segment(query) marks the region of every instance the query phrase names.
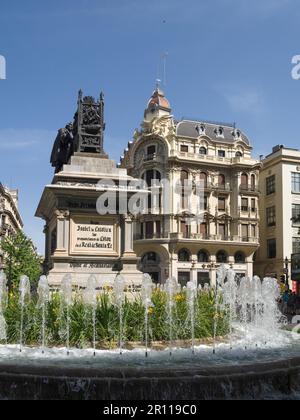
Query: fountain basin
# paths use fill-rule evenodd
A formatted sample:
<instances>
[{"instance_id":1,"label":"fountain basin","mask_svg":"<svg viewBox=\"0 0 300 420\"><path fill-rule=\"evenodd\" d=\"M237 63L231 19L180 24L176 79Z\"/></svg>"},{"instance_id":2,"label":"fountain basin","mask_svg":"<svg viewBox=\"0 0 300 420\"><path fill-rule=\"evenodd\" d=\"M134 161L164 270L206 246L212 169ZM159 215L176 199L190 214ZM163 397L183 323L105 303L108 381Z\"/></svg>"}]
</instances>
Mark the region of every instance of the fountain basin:
<instances>
[{"instance_id":1,"label":"fountain basin","mask_svg":"<svg viewBox=\"0 0 300 420\"><path fill-rule=\"evenodd\" d=\"M286 346L271 345L245 351L242 342L230 352L227 344L218 345L216 356L212 356L212 348L207 346L196 347L196 353L194 358L189 350L176 350L170 359L168 350L158 352L152 351L146 361L143 350L125 351L121 357L117 351L98 351L93 358L93 350L72 350L70 356L66 356L66 349L48 350L43 357L38 349L26 349L18 356L18 347L1 347L0 352L0 399L89 400L134 400L138 401L159 400L193 400L252 399L300 399L300 342L293 342Z\"/></svg>"}]
</instances>

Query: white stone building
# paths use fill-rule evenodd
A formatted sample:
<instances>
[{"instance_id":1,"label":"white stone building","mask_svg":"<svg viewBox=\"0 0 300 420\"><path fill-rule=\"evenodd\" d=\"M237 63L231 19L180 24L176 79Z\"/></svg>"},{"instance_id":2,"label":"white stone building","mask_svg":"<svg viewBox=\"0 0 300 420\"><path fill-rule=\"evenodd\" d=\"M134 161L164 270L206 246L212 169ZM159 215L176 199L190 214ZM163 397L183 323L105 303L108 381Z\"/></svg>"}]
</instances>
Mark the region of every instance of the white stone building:
<instances>
[{"instance_id":1,"label":"white stone building","mask_svg":"<svg viewBox=\"0 0 300 420\"><path fill-rule=\"evenodd\" d=\"M230 265L241 275L253 275L253 257L259 245L259 201L258 178L261 164L251 157L252 148L246 135L233 125L228 124L186 120L176 121L172 115L170 105L163 92L157 88L151 98L145 112L141 130L136 130L133 141L129 143L121 159L121 167L126 168L132 177L141 178L150 186L154 179L167 181L172 185L164 199L152 199L149 213L138 216L135 225L134 250L141 259L139 268L144 272L150 273L156 282L163 282L170 276L175 276L183 285L191 279L200 284L215 283L217 268L223 263ZM195 191L200 183L204 188L204 196L200 203ZM186 183L191 186L188 193L182 194L180 186ZM203 217L202 221L197 217L201 212ZM161 195L167 191L160 190Z\"/></svg>"},{"instance_id":2,"label":"white stone building","mask_svg":"<svg viewBox=\"0 0 300 420\"><path fill-rule=\"evenodd\" d=\"M278 146L274 148L272 153L264 159L259 181L260 189L262 193L260 203L260 233L261 245L257 255L255 266L255 272L261 276L275 276L279 279L287 275L292 287L291 280L300 280L300 271L295 267L291 267L292 256L300 253L300 151L287 148L283 146ZM288 274L286 270L288 267Z\"/></svg>"},{"instance_id":3,"label":"white stone building","mask_svg":"<svg viewBox=\"0 0 300 420\"><path fill-rule=\"evenodd\" d=\"M3 186L0 182L0 241L6 236L15 233L23 228L23 222L18 209L18 190L11 190ZM3 267L3 256L0 249L0 269L4 268Z\"/></svg>"}]
</instances>

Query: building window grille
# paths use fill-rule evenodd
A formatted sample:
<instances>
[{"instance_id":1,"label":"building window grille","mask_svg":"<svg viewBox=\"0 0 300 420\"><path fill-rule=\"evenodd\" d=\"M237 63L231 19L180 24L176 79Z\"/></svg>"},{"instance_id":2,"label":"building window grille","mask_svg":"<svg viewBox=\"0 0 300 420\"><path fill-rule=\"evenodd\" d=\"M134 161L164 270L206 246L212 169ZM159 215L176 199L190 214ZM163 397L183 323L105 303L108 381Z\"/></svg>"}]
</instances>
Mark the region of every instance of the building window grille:
<instances>
[{"instance_id":1,"label":"building window grille","mask_svg":"<svg viewBox=\"0 0 300 420\"><path fill-rule=\"evenodd\" d=\"M266 194L269 195L274 194L276 191L276 179L275 175L271 176L266 179Z\"/></svg>"},{"instance_id":2,"label":"building window grille","mask_svg":"<svg viewBox=\"0 0 300 420\"><path fill-rule=\"evenodd\" d=\"M267 219L267 225L268 227L272 227L276 226L276 208L277 207L273 206L269 208L268 207L266 211Z\"/></svg>"},{"instance_id":3,"label":"building window grille","mask_svg":"<svg viewBox=\"0 0 300 420\"><path fill-rule=\"evenodd\" d=\"M300 193L300 173L292 173L292 192L295 193Z\"/></svg>"}]
</instances>

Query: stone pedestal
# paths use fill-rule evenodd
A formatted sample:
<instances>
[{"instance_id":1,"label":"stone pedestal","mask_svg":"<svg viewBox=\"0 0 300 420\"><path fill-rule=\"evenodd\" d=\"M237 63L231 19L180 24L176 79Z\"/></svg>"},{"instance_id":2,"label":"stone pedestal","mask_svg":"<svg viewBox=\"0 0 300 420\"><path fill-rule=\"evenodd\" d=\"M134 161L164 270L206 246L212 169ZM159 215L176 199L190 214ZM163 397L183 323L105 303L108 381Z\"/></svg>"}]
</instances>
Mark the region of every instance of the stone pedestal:
<instances>
[{"instance_id":1,"label":"stone pedestal","mask_svg":"<svg viewBox=\"0 0 300 420\"><path fill-rule=\"evenodd\" d=\"M125 278L128 285L139 286L142 280L142 273L137 269L138 259L133 249L133 217L128 214L119 214L117 210L112 214L100 215L97 210L97 200L104 195L115 196L118 209L122 198L122 208L134 194L147 194L147 191L136 190L128 184L134 179L128 176L126 170L118 169L115 162L104 157L93 154L76 153L71 158L70 163L64 166L62 171L56 174L51 185L46 186L35 216L45 219L46 224L45 231L45 266L51 286L59 287L64 274L72 274L74 285L85 287L88 277L92 274L96 275L99 281L99 287L112 284L117 274L122 274Z\"/></svg>"}]
</instances>

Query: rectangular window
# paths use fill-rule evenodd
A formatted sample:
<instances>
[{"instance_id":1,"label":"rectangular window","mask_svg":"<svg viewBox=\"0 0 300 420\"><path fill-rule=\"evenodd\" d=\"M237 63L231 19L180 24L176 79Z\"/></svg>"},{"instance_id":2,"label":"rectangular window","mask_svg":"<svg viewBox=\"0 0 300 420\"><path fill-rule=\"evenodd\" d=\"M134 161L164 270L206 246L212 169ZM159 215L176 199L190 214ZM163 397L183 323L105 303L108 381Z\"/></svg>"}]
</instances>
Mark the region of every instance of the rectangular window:
<instances>
[{"instance_id":1,"label":"rectangular window","mask_svg":"<svg viewBox=\"0 0 300 420\"><path fill-rule=\"evenodd\" d=\"M247 212L248 210L248 203L249 203L247 198L242 198L242 211Z\"/></svg>"},{"instance_id":2,"label":"rectangular window","mask_svg":"<svg viewBox=\"0 0 300 420\"><path fill-rule=\"evenodd\" d=\"M300 173L292 173L292 192L295 193L300 193Z\"/></svg>"},{"instance_id":3,"label":"rectangular window","mask_svg":"<svg viewBox=\"0 0 300 420\"><path fill-rule=\"evenodd\" d=\"M266 179L266 194L269 195L274 194L276 191L276 179L275 175L271 176Z\"/></svg>"},{"instance_id":4,"label":"rectangular window","mask_svg":"<svg viewBox=\"0 0 300 420\"><path fill-rule=\"evenodd\" d=\"M208 231L207 226L208 228L207 223L203 223L201 224L200 225L200 233L204 239L205 237L206 239Z\"/></svg>"},{"instance_id":5,"label":"rectangular window","mask_svg":"<svg viewBox=\"0 0 300 420\"><path fill-rule=\"evenodd\" d=\"M160 221L156 221L156 233L157 237L159 237L160 239L161 235L161 223Z\"/></svg>"},{"instance_id":6,"label":"rectangular window","mask_svg":"<svg viewBox=\"0 0 300 420\"><path fill-rule=\"evenodd\" d=\"M300 254L300 238L293 238L293 254Z\"/></svg>"},{"instance_id":7,"label":"rectangular window","mask_svg":"<svg viewBox=\"0 0 300 420\"><path fill-rule=\"evenodd\" d=\"M182 287L186 287L188 282L189 282L191 277L191 273L189 272L180 272L179 270L178 275L178 282Z\"/></svg>"},{"instance_id":8,"label":"rectangular window","mask_svg":"<svg viewBox=\"0 0 300 420\"><path fill-rule=\"evenodd\" d=\"M277 246L276 239L271 239L267 241L267 257L270 259L275 259L277 256Z\"/></svg>"},{"instance_id":9,"label":"rectangular window","mask_svg":"<svg viewBox=\"0 0 300 420\"><path fill-rule=\"evenodd\" d=\"M190 152L189 151L189 147L186 145L181 145L181 149L180 147L181 152L186 153Z\"/></svg>"},{"instance_id":10,"label":"rectangular window","mask_svg":"<svg viewBox=\"0 0 300 420\"><path fill-rule=\"evenodd\" d=\"M224 198L218 198L218 210L221 211L225 211L226 207L226 199Z\"/></svg>"},{"instance_id":11,"label":"rectangular window","mask_svg":"<svg viewBox=\"0 0 300 420\"><path fill-rule=\"evenodd\" d=\"M255 199L251 199L251 210L252 212L256 212L256 200Z\"/></svg>"},{"instance_id":12,"label":"rectangular window","mask_svg":"<svg viewBox=\"0 0 300 420\"><path fill-rule=\"evenodd\" d=\"M204 208L203 206L204 211L207 211L208 209L208 197L206 196L204 196Z\"/></svg>"},{"instance_id":13,"label":"rectangular window","mask_svg":"<svg viewBox=\"0 0 300 420\"><path fill-rule=\"evenodd\" d=\"M256 236L256 225L251 225L251 236L252 238L256 238L257 234Z\"/></svg>"},{"instance_id":14,"label":"rectangular window","mask_svg":"<svg viewBox=\"0 0 300 420\"><path fill-rule=\"evenodd\" d=\"M226 236L226 228L225 224L219 224L219 235L220 235L222 240L225 240Z\"/></svg>"},{"instance_id":15,"label":"rectangular window","mask_svg":"<svg viewBox=\"0 0 300 420\"><path fill-rule=\"evenodd\" d=\"M154 144L153 146L149 146L147 149L147 160L153 160L155 158L156 152L156 147Z\"/></svg>"},{"instance_id":16,"label":"rectangular window","mask_svg":"<svg viewBox=\"0 0 300 420\"><path fill-rule=\"evenodd\" d=\"M248 231L249 229L248 225L244 224L242 226L242 241L244 242L248 242L249 238L249 234Z\"/></svg>"},{"instance_id":17,"label":"rectangular window","mask_svg":"<svg viewBox=\"0 0 300 420\"><path fill-rule=\"evenodd\" d=\"M152 239L154 234L154 226L153 222L146 222L146 239Z\"/></svg>"},{"instance_id":18,"label":"rectangular window","mask_svg":"<svg viewBox=\"0 0 300 420\"><path fill-rule=\"evenodd\" d=\"M226 156L226 152L222 150L218 150L218 157L225 158Z\"/></svg>"},{"instance_id":19,"label":"rectangular window","mask_svg":"<svg viewBox=\"0 0 300 420\"><path fill-rule=\"evenodd\" d=\"M292 207L292 219L294 224L299 223L300 223L300 204L293 204Z\"/></svg>"},{"instance_id":20,"label":"rectangular window","mask_svg":"<svg viewBox=\"0 0 300 420\"><path fill-rule=\"evenodd\" d=\"M276 226L276 207L274 206L271 207L266 209L267 225L268 227L272 227Z\"/></svg>"},{"instance_id":21,"label":"rectangular window","mask_svg":"<svg viewBox=\"0 0 300 420\"><path fill-rule=\"evenodd\" d=\"M190 225L189 225L184 221L182 221L181 224L181 232L184 238L189 238L190 234L189 236L190 229Z\"/></svg>"}]
</instances>

